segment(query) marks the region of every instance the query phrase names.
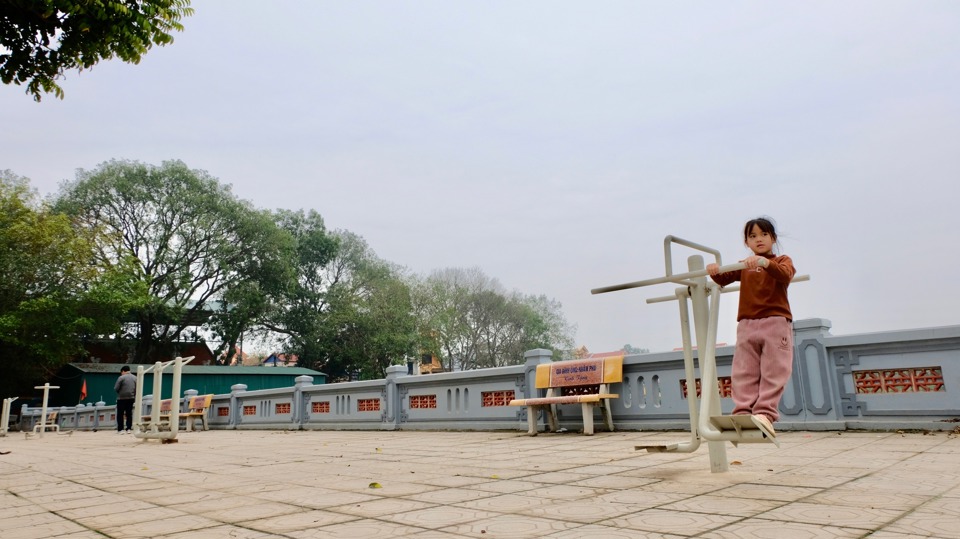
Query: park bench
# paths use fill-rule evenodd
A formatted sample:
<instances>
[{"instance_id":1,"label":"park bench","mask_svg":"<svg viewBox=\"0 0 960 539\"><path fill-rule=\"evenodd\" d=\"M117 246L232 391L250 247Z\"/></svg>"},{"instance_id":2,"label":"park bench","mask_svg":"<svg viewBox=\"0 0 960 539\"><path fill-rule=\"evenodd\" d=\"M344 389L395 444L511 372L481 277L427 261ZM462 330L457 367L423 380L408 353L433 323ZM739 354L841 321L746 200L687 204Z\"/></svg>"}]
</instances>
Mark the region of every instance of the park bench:
<instances>
[{"instance_id":1,"label":"park bench","mask_svg":"<svg viewBox=\"0 0 960 539\"><path fill-rule=\"evenodd\" d=\"M528 410L528 435L537 436L537 410L543 410L549 431L559 432L556 406L563 404L581 404L583 420L583 434L594 435L593 412L595 407L601 407L603 420L608 431L614 431L609 401L620 396L610 392L610 385L622 382L623 356L605 358L561 361L537 365L535 381L536 389L546 389L546 396L511 400L509 406L526 406Z\"/></svg>"},{"instance_id":2,"label":"park bench","mask_svg":"<svg viewBox=\"0 0 960 539\"><path fill-rule=\"evenodd\" d=\"M186 431L192 430L195 420L200 418L201 422L202 430L208 430L207 417L207 413L212 401L213 394L195 396L190 398L186 412L180 413L180 418L185 420L186 424Z\"/></svg>"},{"instance_id":3,"label":"park bench","mask_svg":"<svg viewBox=\"0 0 960 539\"><path fill-rule=\"evenodd\" d=\"M185 420L185 430L189 431L193 430L194 424L197 419L201 420L202 430L208 430L207 413L212 401L213 394L191 396L188 402L187 411L178 413L178 420ZM160 402L160 419L169 423L173 404L171 399L165 399ZM152 420L150 416L146 415L141 418L144 423L148 423Z\"/></svg>"}]
</instances>

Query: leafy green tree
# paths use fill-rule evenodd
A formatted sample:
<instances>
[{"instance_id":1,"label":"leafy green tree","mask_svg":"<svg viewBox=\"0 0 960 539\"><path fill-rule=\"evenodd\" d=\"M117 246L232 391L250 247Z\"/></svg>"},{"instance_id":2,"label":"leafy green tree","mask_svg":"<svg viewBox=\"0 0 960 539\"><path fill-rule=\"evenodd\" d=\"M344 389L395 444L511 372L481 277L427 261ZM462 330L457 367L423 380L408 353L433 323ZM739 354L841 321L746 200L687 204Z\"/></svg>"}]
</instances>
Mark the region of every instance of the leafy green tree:
<instances>
[{"instance_id":1,"label":"leafy green tree","mask_svg":"<svg viewBox=\"0 0 960 539\"><path fill-rule=\"evenodd\" d=\"M378 258L360 236L346 231L328 231L320 215L313 211L277 211L277 223L295 238L297 246L296 267L298 271L296 282L262 324L263 329L283 336L286 351L299 355L301 365L320 369L333 379L340 379L358 371L365 377L380 377L391 363L402 362L415 351L413 318L410 312L409 290L399 275L399 270Z\"/></svg>"},{"instance_id":2,"label":"leafy green tree","mask_svg":"<svg viewBox=\"0 0 960 539\"><path fill-rule=\"evenodd\" d=\"M348 278L339 280L327 293L331 299L330 338L325 344L322 370L336 376L359 370L364 378L379 378L384 377L386 368L392 364L401 364L416 354L415 324L412 312L410 290L399 274L399 269L378 258L360 237L348 232L338 231L341 242L341 252L349 268Z\"/></svg>"},{"instance_id":3,"label":"leafy green tree","mask_svg":"<svg viewBox=\"0 0 960 539\"><path fill-rule=\"evenodd\" d=\"M0 352L0 395L28 395L35 384L45 379L72 357L82 353L81 341L86 335L115 333L119 328L122 314L143 298L144 290L122 273L98 264L93 260L97 231L75 231L67 217L38 202L26 179L7 171L0 171L0 274Z\"/></svg>"},{"instance_id":4,"label":"leafy green tree","mask_svg":"<svg viewBox=\"0 0 960 539\"><path fill-rule=\"evenodd\" d=\"M136 64L153 45L165 45L173 42L172 31L183 31L182 19L193 14L189 0L108 0L86 1L62 0L7 0L0 9L0 79L6 84L27 84L27 93L39 102L43 93L52 93L59 98L63 98L63 89L56 83L69 69L90 69L101 60L117 57L126 62Z\"/></svg>"},{"instance_id":5,"label":"leafy green tree","mask_svg":"<svg viewBox=\"0 0 960 539\"><path fill-rule=\"evenodd\" d=\"M173 344L187 329L209 323L221 332L225 347L236 341L245 324L257 317L271 291L282 289L289 274L288 261L293 246L289 235L278 228L269 213L254 209L248 202L237 199L228 188L205 172L190 169L181 161L167 161L158 166L128 161L109 161L90 171L79 170L76 181L63 185L55 206L72 217L76 226L83 230L103 232L96 246L96 262L119 269L129 267L132 277L147 289L147 299L130 312L131 319L135 321L136 345L134 362L141 363L169 357ZM235 302L236 310L223 302Z\"/></svg>"},{"instance_id":6,"label":"leafy green tree","mask_svg":"<svg viewBox=\"0 0 960 539\"><path fill-rule=\"evenodd\" d=\"M488 278L478 269L447 268L433 271L429 276L421 279L415 279L413 285L413 308L417 323L417 332L423 353L437 356L446 371L470 368L472 357L469 341L471 330L466 312L470 295L482 289Z\"/></svg>"},{"instance_id":7,"label":"leafy green tree","mask_svg":"<svg viewBox=\"0 0 960 539\"><path fill-rule=\"evenodd\" d=\"M330 286L339 280L345 269L331 266L340 246L339 240L327 230L321 216L313 210L307 212L301 211L279 210L274 213L275 224L293 238L294 252L292 257L295 276L292 285L285 289L282 295L259 320L259 325L266 334L278 335L281 344L287 352L298 355L300 365L313 368L323 355L322 345L328 338L328 325L326 321L330 311L329 299L326 293Z\"/></svg>"},{"instance_id":8,"label":"leafy green tree","mask_svg":"<svg viewBox=\"0 0 960 539\"><path fill-rule=\"evenodd\" d=\"M413 305L423 352L439 356L447 370L495 367L523 362L523 353L531 348L566 349L572 345L573 328L565 321L560 304L543 296L529 296L518 293L507 293L497 281L484 275L478 268L465 269L450 268L433 272L430 276L415 283Z\"/></svg>"}]
</instances>

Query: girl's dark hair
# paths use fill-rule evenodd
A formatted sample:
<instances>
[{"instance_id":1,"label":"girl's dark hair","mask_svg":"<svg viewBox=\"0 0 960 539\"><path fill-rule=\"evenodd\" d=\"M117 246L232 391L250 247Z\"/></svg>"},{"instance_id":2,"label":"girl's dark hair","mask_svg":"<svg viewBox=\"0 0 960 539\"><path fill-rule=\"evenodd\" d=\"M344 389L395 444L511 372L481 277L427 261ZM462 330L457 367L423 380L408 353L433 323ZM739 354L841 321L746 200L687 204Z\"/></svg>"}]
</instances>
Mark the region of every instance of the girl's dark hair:
<instances>
[{"instance_id":1,"label":"girl's dark hair","mask_svg":"<svg viewBox=\"0 0 960 539\"><path fill-rule=\"evenodd\" d=\"M775 229L775 225L771 217L758 217L747 222L744 228L744 242L747 242L750 233L755 224L763 232L769 233L775 243L779 240Z\"/></svg>"}]
</instances>

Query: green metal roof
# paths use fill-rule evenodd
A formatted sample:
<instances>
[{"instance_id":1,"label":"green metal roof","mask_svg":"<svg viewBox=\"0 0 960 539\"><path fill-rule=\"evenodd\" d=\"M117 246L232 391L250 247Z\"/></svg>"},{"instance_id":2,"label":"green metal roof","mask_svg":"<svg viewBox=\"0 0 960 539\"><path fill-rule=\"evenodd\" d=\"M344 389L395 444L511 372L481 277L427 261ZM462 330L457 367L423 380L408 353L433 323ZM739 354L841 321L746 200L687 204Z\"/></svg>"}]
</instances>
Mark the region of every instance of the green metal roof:
<instances>
[{"instance_id":1,"label":"green metal roof","mask_svg":"<svg viewBox=\"0 0 960 539\"><path fill-rule=\"evenodd\" d=\"M312 376L326 376L322 372L300 367L228 366L195 366L188 364L183 367L182 374L202 374L223 375L227 374L240 375L293 376L307 375ZM88 373L112 373L119 374L122 364L88 363L70 363L71 366ZM131 368L131 372L135 375L138 364L126 364ZM164 369L165 373L172 372L172 366ZM144 368L152 367L154 364L144 364Z\"/></svg>"}]
</instances>

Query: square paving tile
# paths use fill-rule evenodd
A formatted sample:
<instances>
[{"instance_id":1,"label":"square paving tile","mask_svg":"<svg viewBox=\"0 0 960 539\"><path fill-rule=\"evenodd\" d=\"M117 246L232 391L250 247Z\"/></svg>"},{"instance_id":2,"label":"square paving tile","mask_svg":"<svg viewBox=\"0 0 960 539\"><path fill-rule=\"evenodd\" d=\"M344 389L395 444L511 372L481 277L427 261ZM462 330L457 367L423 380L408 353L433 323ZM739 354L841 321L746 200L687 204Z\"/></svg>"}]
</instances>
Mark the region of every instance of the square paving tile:
<instances>
[{"instance_id":1,"label":"square paving tile","mask_svg":"<svg viewBox=\"0 0 960 539\"><path fill-rule=\"evenodd\" d=\"M181 496L171 504L166 507L188 513L197 514L224 509L227 509L260 504L264 501L254 497L237 495L212 491L205 492L195 500L189 500L190 496Z\"/></svg>"},{"instance_id":2,"label":"square paving tile","mask_svg":"<svg viewBox=\"0 0 960 539\"><path fill-rule=\"evenodd\" d=\"M448 527L440 530L466 537L490 539L522 539L546 537L553 533L579 526L574 523L516 515L503 515Z\"/></svg>"},{"instance_id":3,"label":"square paving tile","mask_svg":"<svg viewBox=\"0 0 960 539\"><path fill-rule=\"evenodd\" d=\"M200 530L216 526L217 522L196 515L185 515L177 517L146 521L120 526L106 527L102 528L103 532L109 536L118 539L150 538L151 539L179 532L191 530Z\"/></svg>"},{"instance_id":4,"label":"square paving tile","mask_svg":"<svg viewBox=\"0 0 960 539\"><path fill-rule=\"evenodd\" d=\"M221 525L219 526L203 528L202 531L192 530L184 531L158 537L154 539L266 539L285 539L285 536L277 535L244 528L232 525ZM102 535L97 538L102 539Z\"/></svg>"},{"instance_id":5,"label":"square paving tile","mask_svg":"<svg viewBox=\"0 0 960 539\"><path fill-rule=\"evenodd\" d=\"M159 507L150 506L142 509L124 510L118 508L113 511L106 511L104 507L96 506L94 514L84 513L74 518L77 522L94 529L100 529L135 524L140 522L157 521L185 516L183 512Z\"/></svg>"},{"instance_id":6,"label":"square paving tile","mask_svg":"<svg viewBox=\"0 0 960 539\"><path fill-rule=\"evenodd\" d=\"M496 495L468 501L453 504L462 507L486 511L506 513L513 513L522 512L527 509L547 505L555 500L538 496L534 493L528 494L521 493L517 494L508 494Z\"/></svg>"},{"instance_id":7,"label":"square paving tile","mask_svg":"<svg viewBox=\"0 0 960 539\"><path fill-rule=\"evenodd\" d=\"M3 520L0 524L3 539L44 539L66 534L87 531L85 527L69 520L47 513L42 513L26 516L18 516Z\"/></svg>"},{"instance_id":8,"label":"square paving tile","mask_svg":"<svg viewBox=\"0 0 960 539\"><path fill-rule=\"evenodd\" d=\"M383 520L426 529L439 529L449 526L472 522L477 520L501 516L497 513L456 506L437 506L414 511L393 514L382 517Z\"/></svg>"},{"instance_id":9,"label":"square paving tile","mask_svg":"<svg viewBox=\"0 0 960 539\"><path fill-rule=\"evenodd\" d=\"M690 498L693 495L677 493L652 491L641 489L632 489L630 490L617 491L598 496L596 499L604 503L609 503L624 504L637 511L650 508L657 507Z\"/></svg>"},{"instance_id":10,"label":"square paving tile","mask_svg":"<svg viewBox=\"0 0 960 539\"><path fill-rule=\"evenodd\" d=\"M960 522L956 515L956 509L946 514L938 512L920 510L913 512L882 528L885 531L897 533L912 534L916 537L960 538Z\"/></svg>"},{"instance_id":11,"label":"square paving tile","mask_svg":"<svg viewBox=\"0 0 960 539\"><path fill-rule=\"evenodd\" d=\"M575 523L590 524L636 512L638 509L628 504L611 503L597 498L589 498L572 501L559 501L553 500L553 503L538 505L522 509L518 512L523 514Z\"/></svg>"},{"instance_id":12,"label":"square paving tile","mask_svg":"<svg viewBox=\"0 0 960 539\"><path fill-rule=\"evenodd\" d=\"M712 492L712 496L728 496L738 498L743 498L764 500L787 501L794 501L811 497L823 491L823 489L806 487L801 487L771 484L741 483Z\"/></svg>"},{"instance_id":13,"label":"square paving tile","mask_svg":"<svg viewBox=\"0 0 960 539\"><path fill-rule=\"evenodd\" d=\"M737 498L713 495L702 495L658 506L660 509L702 513L707 513L745 517L755 516L781 506L788 502L765 500Z\"/></svg>"},{"instance_id":14,"label":"square paving tile","mask_svg":"<svg viewBox=\"0 0 960 539\"><path fill-rule=\"evenodd\" d=\"M300 530L306 530L360 519L358 517L319 510L283 515L270 518L262 518L240 523L236 525L260 531L280 534Z\"/></svg>"},{"instance_id":15,"label":"square paving tile","mask_svg":"<svg viewBox=\"0 0 960 539\"><path fill-rule=\"evenodd\" d=\"M346 523L331 525L313 529L287 532L284 536L299 539L348 539L375 538L388 539L394 537L405 537L424 531L424 529L391 522L371 519L362 519Z\"/></svg>"},{"instance_id":16,"label":"square paving tile","mask_svg":"<svg viewBox=\"0 0 960 539\"><path fill-rule=\"evenodd\" d=\"M859 538L864 536L863 530L794 522L780 522L757 519L749 519L700 535L704 539L836 539Z\"/></svg>"},{"instance_id":17,"label":"square paving tile","mask_svg":"<svg viewBox=\"0 0 960 539\"><path fill-rule=\"evenodd\" d=\"M114 515L118 513L126 513L152 509L157 506L138 500L125 500L112 503L101 503L94 505L90 505L69 509L59 510L58 514L66 518L76 520L84 518L95 517L106 515Z\"/></svg>"},{"instance_id":18,"label":"square paving tile","mask_svg":"<svg viewBox=\"0 0 960 539\"><path fill-rule=\"evenodd\" d=\"M403 498L435 504L455 504L492 497L499 496L498 493L477 490L457 488L444 488L444 489L408 495Z\"/></svg>"},{"instance_id":19,"label":"square paving tile","mask_svg":"<svg viewBox=\"0 0 960 539\"><path fill-rule=\"evenodd\" d=\"M374 518L395 513L408 512L428 508L434 506L430 503L402 498L383 498L374 500L328 507L328 511L361 517Z\"/></svg>"},{"instance_id":20,"label":"square paving tile","mask_svg":"<svg viewBox=\"0 0 960 539\"><path fill-rule=\"evenodd\" d=\"M836 505L799 502L793 502L759 515L760 518L783 522L788 521L851 528L868 529L876 529L896 519L904 514L907 510L875 509L867 507L853 507Z\"/></svg>"},{"instance_id":21,"label":"square paving tile","mask_svg":"<svg viewBox=\"0 0 960 539\"><path fill-rule=\"evenodd\" d=\"M741 519L737 517L679 511L671 511L657 508L644 510L624 516L600 522L601 525L650 532L656 532L666 534L681 532L686 535L695 535L714 530Z\"/></svg>"},{"instance_id":22,"label":"square paving tile","mask_svg":"<svg viewBox=\"0 0 960 539\"><path fill-rule=\"evenodd\" d=\"M262 503L214 509L208 511L198 512L199 515L225 523L236 523L258 518L271 518L277 516L290 514L307 511L300 507L280 503L268 502L260 502Z\"/></svg>"},{"instance_id":23,"label":"square paving tile","mask_svg":"<svg viewBox=\"0 0 960 539\"><path fill-rule=\"evenodd\" d=\"M817 494L804 499L805 502L821 504L832 504L851 507L862 507L899 510L908 510L916 508L931 500L934 496L923 496L893 491L885 491L873 489L856 488L855 484L848 484L826 491Z\"/></svg>"},{"instance_id":24,"label":"square paving tile","mask_svg":"<svg viewBox=\"0 0 960 539\"><path fill-rule=\"evenodd\" d=\"M686 536L670 534L664 534L653 532L639 532L635 530L621 529L613 527L594 525L587 525L553 533L544 537L550 539L665 539L681 539Z\"/></svg>"}]
</instances>

